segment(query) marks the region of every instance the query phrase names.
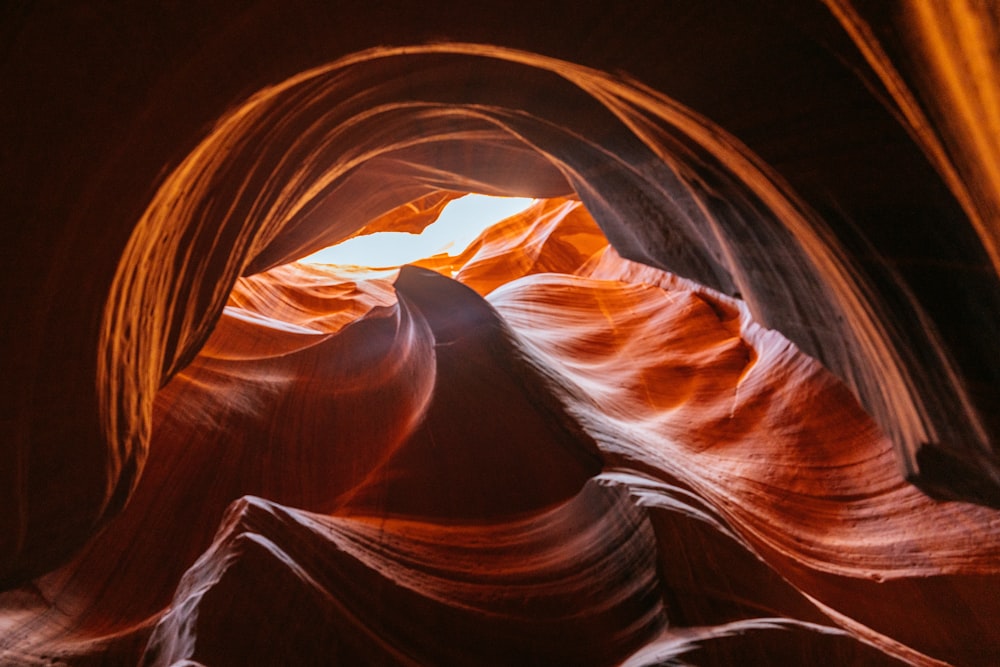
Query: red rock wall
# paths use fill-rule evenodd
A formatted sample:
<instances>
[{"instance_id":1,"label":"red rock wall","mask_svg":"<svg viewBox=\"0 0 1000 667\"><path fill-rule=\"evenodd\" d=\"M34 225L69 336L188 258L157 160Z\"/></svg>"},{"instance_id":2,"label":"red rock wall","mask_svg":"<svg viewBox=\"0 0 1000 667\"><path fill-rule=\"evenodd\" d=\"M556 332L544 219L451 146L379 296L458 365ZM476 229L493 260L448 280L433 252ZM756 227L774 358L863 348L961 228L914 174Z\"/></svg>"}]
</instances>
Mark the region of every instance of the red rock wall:
<instances>
[{"instance_id":1,"label":"red rock wall","mask_svg":"<svg viewBox=\"0 0 1000 667\"><path fill-rule=\"evenodd\" d=\"M546 5L525 22L507 5L355 8L261 2L248 9L170 7L116 10L90 5L6 10L2 118L13 133L0 165L5 191L3 369L4 465L0 466L0 654L6 662L240 663L513 664L655 664L679 655L698 663L788 662L993 664L997 659L998 479L998 193L996 16L972 5L859 8L833 1L820 5L701 3L695 8L650 3L610 8ZM429 259L390 281L367 282L286 263L359 230L424 225L447 198L466 191L579 199L550 201L492 231L457 260Z\"/></svg>"}]
</instances>

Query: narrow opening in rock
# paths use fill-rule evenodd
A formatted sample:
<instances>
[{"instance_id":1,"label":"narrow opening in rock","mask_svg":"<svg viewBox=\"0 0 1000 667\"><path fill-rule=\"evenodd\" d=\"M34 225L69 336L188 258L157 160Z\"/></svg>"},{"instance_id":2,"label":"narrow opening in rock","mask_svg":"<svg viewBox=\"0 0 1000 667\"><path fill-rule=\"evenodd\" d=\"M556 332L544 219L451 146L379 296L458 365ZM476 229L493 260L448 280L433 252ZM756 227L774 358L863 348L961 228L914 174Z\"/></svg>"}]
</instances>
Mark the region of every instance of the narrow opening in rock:
<instances>
[{"instance_id":1,"label":"narrow opening in rock","mask_svg":"<svg viewBox=\"0 0 1000 667\"><path fill-rule=\"evenodd\" d=\"M419 233L386 231L354 237L319 251L299 261L310 264L328 264L382 269L393 268L425 258L440 254L455 256L461 253L487 228L528 208L535 201L530 198L500 197L477 194L468 194L449 203L438 218Z\"/></svg>"}]
</instances>

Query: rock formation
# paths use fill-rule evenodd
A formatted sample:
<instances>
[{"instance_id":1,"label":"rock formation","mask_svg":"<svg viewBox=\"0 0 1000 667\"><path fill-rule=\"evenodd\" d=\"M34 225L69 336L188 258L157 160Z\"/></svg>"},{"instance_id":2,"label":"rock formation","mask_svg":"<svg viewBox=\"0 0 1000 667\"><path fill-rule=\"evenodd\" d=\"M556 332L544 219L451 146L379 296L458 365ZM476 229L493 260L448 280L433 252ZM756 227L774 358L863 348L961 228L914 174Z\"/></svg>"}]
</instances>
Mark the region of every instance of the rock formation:
<instances>
[{"instance_id":1,"label":"rock formation","mask_svg":"<svg viewBox=\"0 0 1000 667\"><path fill-rule=\"evenodd\" d=\"M11 137L0 161L5 248L0 494L0 664L323 665L996 664L1000 659L1000 316L1000 16L986 4L954 3L624 3L610 7L551 2L530 12L516 4L259 2L111 9L92 3L4 10L0 116ZM433 256L396 271L305 265L295 260L356 234L424 228L450 200L469 192L537 197L536 205L488 230L460 256Z\"/></svg>"}]
</instances>

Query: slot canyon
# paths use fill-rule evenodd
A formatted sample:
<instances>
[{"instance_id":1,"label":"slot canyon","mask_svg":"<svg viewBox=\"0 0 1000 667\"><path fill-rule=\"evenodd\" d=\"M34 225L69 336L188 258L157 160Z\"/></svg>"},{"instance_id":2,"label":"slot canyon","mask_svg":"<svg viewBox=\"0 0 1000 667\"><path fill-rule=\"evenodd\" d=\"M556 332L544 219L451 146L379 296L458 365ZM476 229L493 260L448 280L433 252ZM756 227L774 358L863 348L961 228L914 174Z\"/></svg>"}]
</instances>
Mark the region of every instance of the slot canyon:
<instances>
[{"instance_id":1,"label":"slot canyon","mask_svg":"<svg viewBox=\"0 0 1000 667\"><path fill-rule=\"evenodd\" d=\"M604 2L227 0L115 4L86 1L9 3L0 10L0 175L3 323L0 327L0 665L458 665L837 665L1000 665L1000 7L986 0ZM462 252L434 254L399 267L319 264L299 260L346 239L387 231L418 233L467 193L532 198L532 205L486 229Z\"/></svg>"}]
</instances>

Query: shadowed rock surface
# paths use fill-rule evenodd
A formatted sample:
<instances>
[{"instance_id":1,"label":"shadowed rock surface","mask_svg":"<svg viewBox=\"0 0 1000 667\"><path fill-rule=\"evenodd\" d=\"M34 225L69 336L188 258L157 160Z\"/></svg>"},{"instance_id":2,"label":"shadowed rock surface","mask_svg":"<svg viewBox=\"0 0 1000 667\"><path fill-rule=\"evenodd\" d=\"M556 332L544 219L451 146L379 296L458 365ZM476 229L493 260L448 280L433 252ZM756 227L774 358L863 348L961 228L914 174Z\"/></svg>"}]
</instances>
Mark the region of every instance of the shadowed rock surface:
<instances>
[{"instance_id":1,"label":"shadowed rock surface","mask_svg":"<svg viewBox=\"0 0 1000 667\"><path fill-rule=\"evenodd\" d=\"M515 4L262 2L113 9L94 3L4 9L0 22L0 121L10 135L0 156L4 313L0 367L0 664L922 664L991 665L1000 661L1000 354L1000 116L1000 15L977 3L724 2L593 5L551 2L530 11ZM461 255L428 257L397 272L304 265L295 260L354 234L424 228L449 200L468 192L538 197L536 205L488 230Z\"/></svg>"}]
</instances>

